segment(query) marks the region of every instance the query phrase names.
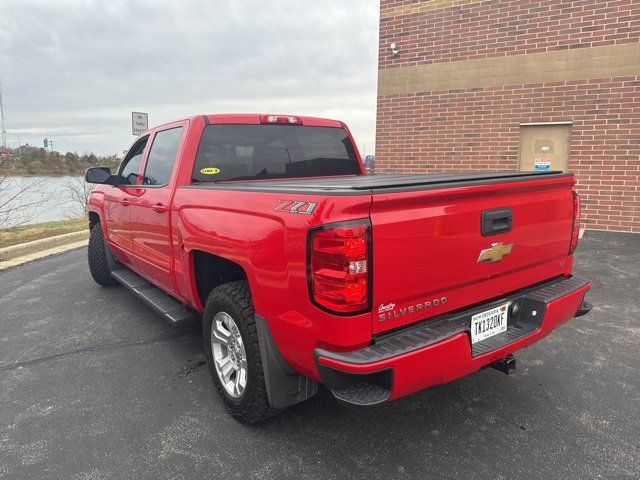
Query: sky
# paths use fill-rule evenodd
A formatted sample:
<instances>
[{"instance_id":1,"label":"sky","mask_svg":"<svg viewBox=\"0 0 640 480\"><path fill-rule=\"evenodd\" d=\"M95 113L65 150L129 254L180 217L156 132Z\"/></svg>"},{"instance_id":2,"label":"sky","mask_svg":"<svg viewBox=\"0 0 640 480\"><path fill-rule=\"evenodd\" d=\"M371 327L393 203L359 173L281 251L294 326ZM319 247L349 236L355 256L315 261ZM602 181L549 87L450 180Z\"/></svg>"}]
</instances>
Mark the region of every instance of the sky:
<instances>
[{"instance_id":1,"label":"sky","mask_svg":"<svg viewBox=\"0 0 640 480\"><path fill-rule=\"evenodd\" d=\"M9 147L27 143L41 145L44 137L54 139L54 150L114 154L128 148L134 139L131 130L131 111L148 112L150 126L201 113L278 113L318 116L342 120L348 124L362 153L374 153L379 4L377 0L314 0L104 1L20 1L0 0L0 75Z\"/></svg>"}]
</instances>

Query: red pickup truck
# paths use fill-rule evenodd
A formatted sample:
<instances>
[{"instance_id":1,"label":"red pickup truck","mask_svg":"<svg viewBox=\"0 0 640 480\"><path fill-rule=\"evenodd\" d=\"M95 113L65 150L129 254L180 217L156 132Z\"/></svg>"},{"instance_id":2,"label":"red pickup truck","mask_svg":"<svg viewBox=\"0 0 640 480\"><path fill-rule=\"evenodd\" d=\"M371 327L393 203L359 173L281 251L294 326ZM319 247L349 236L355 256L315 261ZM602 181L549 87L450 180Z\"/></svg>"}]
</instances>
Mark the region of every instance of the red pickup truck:
<instances>
[{"instance_id":1,"label":"red pickup truck","mask_svg":"<svg viewBox=\"0 0 640 480\"><path fill-rule=\"evenodd\" d=\"M204 347L215 386L228 411L241 422L254 423L313 395L321 382L342 402L358 405L379 404L492 366L508 373L516 366L512 354L546 336L558 326L592 308L584 299L591 282L571 274L579 227L579 203L572 174L520 172L367 176L350 133L343 122L307 117L245 114L241 115L200 115L151 129L137 138L115 174L100 166L87 170L86 181L102 184L93 189L88 204L91 231L88 255L90 274L101 285L123 284L174 325L199 319L203 324Z\"/></svg>"}]
</instances>

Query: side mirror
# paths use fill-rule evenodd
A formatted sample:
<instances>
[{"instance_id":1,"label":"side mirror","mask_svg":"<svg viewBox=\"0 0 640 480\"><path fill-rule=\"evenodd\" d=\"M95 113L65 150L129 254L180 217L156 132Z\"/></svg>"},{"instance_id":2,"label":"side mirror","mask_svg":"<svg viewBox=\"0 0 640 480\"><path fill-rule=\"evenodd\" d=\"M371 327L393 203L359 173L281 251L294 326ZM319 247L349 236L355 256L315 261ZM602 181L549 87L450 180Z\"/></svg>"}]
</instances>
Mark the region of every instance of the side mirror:
<instances>
[{"instance_id":1,"label":"side mirror","mask_svg":"<svg viewBox=\"0 0 640 480\"><path fill-rule=\"evenodd\" d=\"M145 178L145 177L141 175L135 173L131 173L126 177L126 181L131 185L136 185L140 182L142 184Z\"/></svg>"},{"instance_id":2,"label":"side mirror","mask_svg":"<svg viewBox=\"0 0 640 480\"><path fill-rule=\"evenodd\" d=\"M92 167L87 169L85 175L85 179L87 183L102 184L114 185L116 180L108 167Z\"/></svg>"}]
</instances>

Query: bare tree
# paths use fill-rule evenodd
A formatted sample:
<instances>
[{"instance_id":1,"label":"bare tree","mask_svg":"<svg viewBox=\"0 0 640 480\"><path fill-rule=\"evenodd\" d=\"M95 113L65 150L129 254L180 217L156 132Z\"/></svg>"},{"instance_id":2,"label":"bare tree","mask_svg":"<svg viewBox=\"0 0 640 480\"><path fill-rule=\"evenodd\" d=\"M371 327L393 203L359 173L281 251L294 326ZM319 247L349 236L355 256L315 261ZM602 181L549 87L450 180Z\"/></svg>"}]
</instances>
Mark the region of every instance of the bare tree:
<instances>
[{"instance_id":1,"label":"bare tree","mask_svg":"<svg viewBox=\"0 0 640 480\"><path fill-rule=\"evenodd\" d=\"M30 223L39 215L40 211L37 207L46 202L48 198L42 192L42 187L47 178L35 179L26 179L23 177L14 177L0 176L0 228L16 226Z\"/></svg>"},{"instance_id":2,"label":"bare tree","mask_svg":"<svg viewBox=\"0 0 640 480\"><path fill-rule=\"evenodd\" d=\"M83 177L73 177L66 180L62 186L62 194L66 204L71 205L71 210L67 214L68 219L79 218L87 215L87 204L89 196L94 186L86 182Z\"/></svg>"}]
</instances>

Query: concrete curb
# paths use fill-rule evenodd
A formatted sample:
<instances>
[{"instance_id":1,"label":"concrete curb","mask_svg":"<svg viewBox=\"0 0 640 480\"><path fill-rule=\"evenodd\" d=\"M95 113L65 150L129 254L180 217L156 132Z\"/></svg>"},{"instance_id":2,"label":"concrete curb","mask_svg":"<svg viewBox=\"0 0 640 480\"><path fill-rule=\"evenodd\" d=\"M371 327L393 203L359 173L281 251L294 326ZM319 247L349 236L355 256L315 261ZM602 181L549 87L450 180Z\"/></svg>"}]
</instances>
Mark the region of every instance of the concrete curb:
<instances>
[{"instance_id":1,"label":"concrete curb","mask_svg":"<svg viewBox=\"0 0 640 480\"><path fill-rule=\"evenodd\" d=\"M77 248L86 247L88 243L88 239L87 239L76 242L62 245L49 249L11 259L6 261L0 262L0 272L37 260L69 251Z\"/></svg>"},{"instance_id":2,"label":"concrete curb","mask_svg":"<svg viewBox=\"0 0 640 480\"><path fill-rule=\"evenodd\" d=\"M74 232L33 241L0 249L0 262L8 261L16 258L25 256L57 247L68 244L76 243L87 239L89 234L87 229L82 231Z\"/></svg>"}]
</instances>

